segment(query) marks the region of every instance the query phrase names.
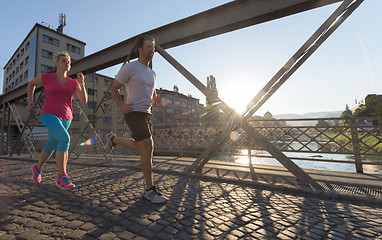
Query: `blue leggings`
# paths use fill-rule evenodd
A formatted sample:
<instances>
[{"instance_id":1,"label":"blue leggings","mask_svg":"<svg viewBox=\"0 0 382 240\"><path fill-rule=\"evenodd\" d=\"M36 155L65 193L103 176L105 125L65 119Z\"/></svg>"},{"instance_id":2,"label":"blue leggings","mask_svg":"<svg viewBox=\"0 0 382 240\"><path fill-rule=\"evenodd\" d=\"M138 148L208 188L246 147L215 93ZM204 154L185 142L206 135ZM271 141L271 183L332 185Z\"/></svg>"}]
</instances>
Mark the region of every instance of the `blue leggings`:
<instances>
[{"instance_id":1,"label":"blue leggings","mask_svg":"<svg viewBox=\"0 0 382 240\"><path fill-rule=\"evenodd\" d=\"M41 121L49 131L51 133L49 138L43 150L45 153L50 154L54 151L57 146L57 151L60 151L65 152L69 150L70 138L68 131L67 131L71 123L71 120L60 120L57 116L50 114L42 114L40 117Z\"/></svg>"}]
</instances>

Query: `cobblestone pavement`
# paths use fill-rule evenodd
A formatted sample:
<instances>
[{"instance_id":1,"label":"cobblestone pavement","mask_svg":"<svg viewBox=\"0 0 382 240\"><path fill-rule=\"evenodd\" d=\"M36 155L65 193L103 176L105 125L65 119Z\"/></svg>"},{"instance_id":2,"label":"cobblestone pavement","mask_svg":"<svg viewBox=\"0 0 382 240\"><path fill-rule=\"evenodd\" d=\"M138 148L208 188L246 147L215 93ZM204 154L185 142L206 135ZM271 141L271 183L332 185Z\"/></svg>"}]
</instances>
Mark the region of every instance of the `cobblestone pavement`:
<instances>
[{"instance_id":1,"label":"cobblestone pavement","mask_svg":"<svg viewBox=\"0 0 382 240\"><path fill-rule=\"evenodd\" d=\"M112 167L78 166L68 165L68 174L77 187L70 191L59 190L54 185L56 174L55 164L49 163L44 167L42 184L32 184L30 167L32 162L9 160L1 160L1 180L0 184L1 206L0 239L213 239L382 239L382 206L357 202L349 202L327 199L321 199L311 196L295 195L287 192L258 189L227 183L207 181L175 175L159 174L154 175L157 184L168 200L165 204L153 204L141 198L144 187L142 173L136 170Z\"/></svg>"}]
</instances>

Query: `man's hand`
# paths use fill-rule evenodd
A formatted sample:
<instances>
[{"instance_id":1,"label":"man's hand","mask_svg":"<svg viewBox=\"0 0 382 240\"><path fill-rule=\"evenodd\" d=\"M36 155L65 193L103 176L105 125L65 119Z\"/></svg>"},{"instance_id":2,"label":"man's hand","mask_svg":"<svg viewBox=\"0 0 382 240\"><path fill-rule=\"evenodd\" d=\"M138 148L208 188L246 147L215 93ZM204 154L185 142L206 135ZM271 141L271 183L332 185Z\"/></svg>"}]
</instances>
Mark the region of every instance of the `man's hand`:
<instances>
[{"instance_id":1,"label":"man's hand","mask_svg":"<svg viewBox=\"0 0 382 240\"><path fill-rule=\"evenodd\" d=\"M122 111L123 112L127 114L128 113L132 112L133 108L132 105L134 104L132 103L128 104L124 104L121 109Z\"/></svg>"},{"instance_id":2,"label":"man's hand","mask_svg":"<svg viewBox=\"0 0 382 240\"><path fill-rule=\"evenodd\" d=\"M163 98L161 98L159 94L155 94L153 97L153 103L157 105L158 106L163 106L164 104Z\"/></svg>"}]
</instances>

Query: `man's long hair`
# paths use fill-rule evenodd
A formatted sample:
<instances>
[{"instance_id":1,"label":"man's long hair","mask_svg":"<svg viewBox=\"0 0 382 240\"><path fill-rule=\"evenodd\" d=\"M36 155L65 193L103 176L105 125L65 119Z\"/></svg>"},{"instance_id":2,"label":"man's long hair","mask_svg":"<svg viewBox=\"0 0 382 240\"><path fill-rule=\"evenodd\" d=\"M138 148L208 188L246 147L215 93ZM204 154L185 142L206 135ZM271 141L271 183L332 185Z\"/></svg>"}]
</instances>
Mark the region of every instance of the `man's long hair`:
<instances>
[{"instance_id":1,"label":"man's long hair","mask_svg":"<svg viewBox=\"0 0 382 240\"><path fill-rule=\"evenodd\" d=\"M155 39L148 35L142 35L138 36L135 42L134 46L131 50L124 62L122 66L126 64L127 61L129 63L133 56L137 55L138 59L139 57L139 53L138 48L142 48L144 44L144 42L148 40L149 41L155 41ZM149 66L152 70L152 61L150 61Z\"/></svg>"}]
</instances>

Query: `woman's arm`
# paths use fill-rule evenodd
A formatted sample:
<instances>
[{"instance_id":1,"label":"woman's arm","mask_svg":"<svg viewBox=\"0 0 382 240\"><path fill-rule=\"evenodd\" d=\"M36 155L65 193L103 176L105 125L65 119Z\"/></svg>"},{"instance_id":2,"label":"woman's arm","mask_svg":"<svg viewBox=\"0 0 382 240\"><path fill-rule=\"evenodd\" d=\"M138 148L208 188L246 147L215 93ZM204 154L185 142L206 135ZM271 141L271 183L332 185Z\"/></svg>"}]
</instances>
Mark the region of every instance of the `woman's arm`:
<instances>
[{"instance_id":1,"label":"woman's arm","mask_svg":"<svg viewBox=\"0 0 382 240\"><path fill-rule=\"evenodd\" d=\"M27 98L28 102L27 109L28 112L33 112L35 108L35 105L33 101L33 97L36 85L37 86L43 84L42 78L40 73L39 75L28 83L27 88Z\"/></svg>"},{"instance_id":2,"label":"woman's arm","mask_svg":"<svg viewBox=\"0 0 382 240\"><path fill-rule=\"evenodd\" d=\"M78 83L76 87L76 93L82 103L87 103L88 99L88 97L85 85L84 79L84 75L81 73L77 73L77 79Z\"/></svg>"}]
</instances>

